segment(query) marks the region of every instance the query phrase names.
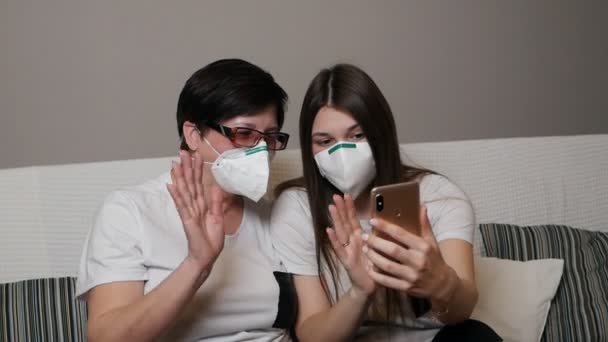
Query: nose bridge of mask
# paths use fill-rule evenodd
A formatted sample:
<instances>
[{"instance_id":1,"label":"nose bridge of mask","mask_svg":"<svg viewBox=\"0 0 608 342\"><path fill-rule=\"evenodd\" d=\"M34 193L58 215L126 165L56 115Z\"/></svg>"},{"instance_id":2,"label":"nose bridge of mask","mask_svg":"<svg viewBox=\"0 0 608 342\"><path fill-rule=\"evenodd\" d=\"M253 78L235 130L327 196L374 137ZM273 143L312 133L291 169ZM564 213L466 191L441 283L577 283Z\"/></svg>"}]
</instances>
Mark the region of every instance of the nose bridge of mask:
<instances>
[{"instance_id":1,"label":"nose bridge of mask","mask_svg":"<svg viewBox=\"0 0 608 342\"><path fill-rule=\"evenodd\" d=\"M242 169L251 171L263 160L268 160L268 147L264 144L258 144L257 146L250 148L239 148L227 150L220 154L216 160L212 163L214 168L222 167L233 168L237 166Z\"/></svg>"},{"instance_id":2,"label":"nose bridge of mask","mask_svg":"<svg viewBox=\"0 0 608 342\"><path fill-rule=\"evenodd\" d=\"M261 140L259 144L254 147L248 149L244 151L246 157L247 156L252 155L257 153L264 152L264 151L268 152L268 147L265 141Z\"/></svg>"},{"instance_id":3,"label":"nose bridge of mask","mask_svg":"<svg viewBox=\"0 0 608 342\"><path fill-rule=\"evenodd\" d=\"M249 148L245 148L241 147L227 150L220 154L205 137L204 140L218 156L214 162L203 162L206 164L221 164L223 160L228 159L234 159L249 156L256 153L265 151L268 152L268 147L265 141L261 140L256 146Z\"/></svg>"},{"instance_id":4,"label":"nose bridge of mask","mask_svg":"<svg viewBox=\"0 0 608 342\"><path fill-rule=\"evenodd\" d=\"M339 142L328 150L328 154L331 155L337 151L338 151L341 149L356 149L357 147L356 143L340 142Z\"/></svg>"},{"instance_id":5,"label":"nose bridge of mask","mask_svg":"<svg viewBox=\"0 0 608 342\"><path fill-rule=\"evenodd\" d=\"M345 166L342 170L345 174L347 170L348 160L348 155L351 150L357 149L357 145L355 143L341 142L332 147L328 150L328 154L330 158L335 154L334 161L340 163Z\"/></svg>"}]
</instances>

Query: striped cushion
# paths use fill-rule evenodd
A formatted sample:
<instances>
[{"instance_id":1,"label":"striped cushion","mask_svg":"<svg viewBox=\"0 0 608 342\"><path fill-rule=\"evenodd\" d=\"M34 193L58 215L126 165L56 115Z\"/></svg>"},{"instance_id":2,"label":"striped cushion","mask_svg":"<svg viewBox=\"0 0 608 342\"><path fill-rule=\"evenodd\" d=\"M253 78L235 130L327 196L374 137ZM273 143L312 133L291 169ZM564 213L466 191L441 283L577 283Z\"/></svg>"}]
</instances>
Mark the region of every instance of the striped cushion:
<instances>
[{"instance_id":1,"label":"striped cushion","mask_svg":"<svg viewBox=\"0 0 608 342\"><path fill-rule=\"evenodd\" d=\"M85 341L86 303L74 300L75 278L66 277L64 278L36 279L3 284L0 284L0 341L45 341Z\"/></svg>"},{"instance_id":2,"label":"striped cushion","mask_svg":"<svg viewBox=\"0 0 608 342\"><path fill-rule=\"evenodd\" d=\"M581 230L561 225L549 225L522 227L504 224L481 224L480 229L488 256L521 261L550 258L564 259L564 270L562 280L554 297L541 341L608 341L608 233Z\"/></svg>"}]
</instances>

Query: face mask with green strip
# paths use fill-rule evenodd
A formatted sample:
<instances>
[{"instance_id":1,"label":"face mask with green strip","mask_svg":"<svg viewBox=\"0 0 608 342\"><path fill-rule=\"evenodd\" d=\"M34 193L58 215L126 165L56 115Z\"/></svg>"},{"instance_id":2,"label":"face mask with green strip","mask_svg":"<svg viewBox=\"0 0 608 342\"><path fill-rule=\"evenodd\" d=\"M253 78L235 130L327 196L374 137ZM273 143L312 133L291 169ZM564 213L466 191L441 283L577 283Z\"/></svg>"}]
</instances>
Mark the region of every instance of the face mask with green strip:
<instances>
[{"instance_id":1,"label":"face mask with green strip","mask_svg":"<svg viewBox=\"0 0 608 342\"><path fill-rule=\"evenodd\" d=\"M338 142L326 150L317 153L314 157L320 174L338 189L344 193L348 193L355 198L359 196L363 190L368 187L373 180L376 174L375 164L369 143L365 142Z\"/></svg>"},{"instance_id":2,"label":"face mask with green strip","mask_svg":"<svg viewBox=\"0 0 608 342\"><path fill-rule=\"evenodd\" d=\"M249 148L239 148L227 150L220 154L205 138L204 140L214 151L218 156L214 162L204 162L212 165L211 170L217 184L225 191L232 194L244 196L256 202L263 197L267 190L269 175L269 151L264 139L257 146Z\"/></svg>"}]
</instances>

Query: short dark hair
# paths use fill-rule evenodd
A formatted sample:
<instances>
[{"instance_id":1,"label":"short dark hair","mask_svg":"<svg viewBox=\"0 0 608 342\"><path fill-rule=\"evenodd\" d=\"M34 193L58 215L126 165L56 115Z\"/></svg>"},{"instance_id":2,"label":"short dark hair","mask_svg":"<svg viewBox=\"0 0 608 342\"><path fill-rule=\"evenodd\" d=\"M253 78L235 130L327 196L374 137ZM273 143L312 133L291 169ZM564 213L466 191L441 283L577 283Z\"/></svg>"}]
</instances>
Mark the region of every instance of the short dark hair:
<instances>
[{"instance_id":1,"label":"short dark hair","mask_svg":"<svg viewBox=\"0 0 608 342\"><path fill-rule=\"evenodd\" d=\"M181 144L180 148L187 151L188 147L183 138L183 125L187 120L193 123L201 130L209 123L219 123L237 116L254 114L271 105L275 107L279 129L283 124L288 95L275 81L272 75L252 63L239 59L223 59L212 63L196 71L186 82L180 94L177 107L177 126Z\"/></svg>"}]
</instances>

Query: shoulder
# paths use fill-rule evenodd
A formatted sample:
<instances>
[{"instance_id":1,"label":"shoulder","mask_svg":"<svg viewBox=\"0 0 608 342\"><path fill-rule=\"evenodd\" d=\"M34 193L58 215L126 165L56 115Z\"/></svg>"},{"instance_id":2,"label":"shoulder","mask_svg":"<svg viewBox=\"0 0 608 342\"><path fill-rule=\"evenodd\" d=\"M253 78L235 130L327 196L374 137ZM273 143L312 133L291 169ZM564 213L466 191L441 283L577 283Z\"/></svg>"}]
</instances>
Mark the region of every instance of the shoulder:
<instances>
[{"instance_id":1,"label":"shoulder","mask_svg":"<svg viewBox=\"0 0 608 342\"><path fill-rule=\"evenodd\" d=\"M312 217L308 200L307 192L303 189L294 188L283 191L280 195L274 202L272 207L270 225L271 223L271 231L278 232L286 235L288 231L300 232L298 234L308 234L312 233Z\"/></svg>"},{"instance_id":2,"label":"shoulder","mask_svg":"<svg viewBox=\"0 0 608 342\"><path fill-rule=\"evenodd\" d=\"M112 191L105 197L97 213L97 222L100 223L138 223L141 216L157 215L165 212L168 204L172 201L166 187L169 176L165 174L161 176L137 185L129 186Z\"/></svg>"},{"instance_id":3,"label":"shoulder","mask_svg":"<svg viewBox=\"0 0 608 342\"><path fill-rule=\"evenodd\" d=\"M427 207L427 215L437 241L449 239L457 239L466 241L472 243L475 223L475 216L471 201L464 192L454 183L444 176L438 175L427 175L421 181L420 187L421 201Z\"/></svg>"},{"instance_id":4,"label":"shoulder","mask_svg":"<svg viewBox=\"0 0 608 342\"><path fill-rule=\"evenodd\" d=\"M134 206L144 209L148 207L151 210L161 209L157 207L164 208L169 200L171 199L166 186L171 181L169 173L167 172L161 175L138 184L121 188L113 191L106 197L106 201L116 201L129 202Z\"/></svg>"},{"instance_id":5,"label":"shoulder","mask_svg":"<svg viewBox=\"0 0 608 342\"><path fill-rule=\"evenodd\" d=\"M135 199L138 198L126 189L118 189L109 193L104 199L97 213L97 221L103 220L116 221L122 220L127 216L132 216L138 211L138 206Z\"/></svg>"},{"instance_id":6,"label":"shoulder","mask_svg":"<svg viewBox=\"0 0 608 342\"><path fill-rule=\"evenodd\" d=\"M420 190L421 200L425 202L446 199L457 199L469 201L468 196L453 182L446 177L435 174L430 174L423 177L420 182Z\"/></svg>"},{"instance_id":7,"label":"shoulder","mask_svg":"<svg viewBox=\"0 0 608 342\"><path fill-rule=\"evenodd\" d=\"M290 188L283 191L275 201L272 206L270 225L272 244L279 258L288 272L296 274L311 275L318 275L317 265L316 267L315 231L309 205L307 192L301 188Z\"/></svg>"},{"instance_id":8,"label":"shoulder","mask_svg":"<svg viewBox=\"0 0 608 342\"><path fill-rule=\"evenodd\" d=\"M272 206L273 212L277 210L282 210L290 208L300 210L310 211L310 206L308 200L308 195L305 189L299 188L294 188L285 189L277 198L274 202Z\"/></svg>"},{"instance_id":9,"label":"shoulder","mask_svg":"<svg viewBox=\"0 0 608 342\"><path fill-rule=\"evenodd\" d=\"M122 193L125 196L130 198L137 203L149 201L151 199L165 199L170 196L166 187L167 184L171 182L169 171L162 174L156 177L135 185L122 188L117 191Z\"/></svg>"}]
</instances>

